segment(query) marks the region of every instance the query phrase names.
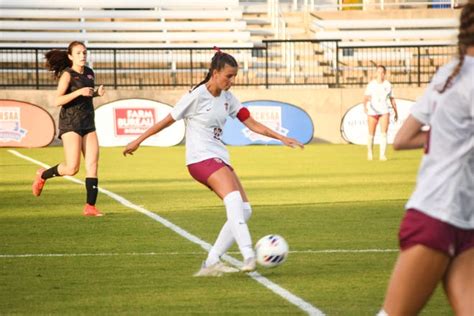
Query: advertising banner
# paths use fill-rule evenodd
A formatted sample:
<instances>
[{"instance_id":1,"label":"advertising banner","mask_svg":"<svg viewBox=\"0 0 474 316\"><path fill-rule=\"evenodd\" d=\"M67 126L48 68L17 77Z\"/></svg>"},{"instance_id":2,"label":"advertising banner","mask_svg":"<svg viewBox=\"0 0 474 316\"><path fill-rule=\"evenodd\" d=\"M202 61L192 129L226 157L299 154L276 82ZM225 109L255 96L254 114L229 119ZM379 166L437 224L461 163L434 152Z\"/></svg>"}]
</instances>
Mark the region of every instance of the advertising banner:
<instances>
[{"instance_id":1,"label":"advertising banner","mask_svg":"<svg viewBox=\"0 0 474 316\"><path fill-rule=\"evenodd\" d=\"M30 103L14 100L0 99L0 147L24 147L28 148L37 147L43 147L48 145L53 141L56 131L54 121L50 114L42 108L36 105Z\"/></svg>"},{"instance_id":2,"label":"advertising banner","mask_svg":"<svg viewBox=\"0 0 474 316\"><path fill-rule=\"evenodd\" d=\"M95 113L95 120L100 147L124 146L136 138L145 131L170 113L172 107L166 104L151 100L143 99L126 99L122 100L114 101L98 108ZM176 145L182 142L185 132L184 122L182 120L176 122L169 127L145 140L141 145L166 147Z\"/></svg>"},{"instance_id":3,"label":"advertising banner","mask_svg":"<svg viewBox=\"0 0 474 316\"><path fill-rule=\"evenodd\" d=\"M309 115L303 110L291 104L277 101L263 100L251 101L243 102L243 105L247 107L254 119L265 125L275 131L283 135L294 138L304 144L308 143L312 140L314 128L313 123ZM237 119L228 119L224 128L223 142L229 145L235 145L240 146L254 144L281 145L280 141L255 133L250 130Z\"/></svg>"},{"instance_id":4,"label":"advertising banner","mask_svg":"<svg viewBox=\"0 0 474 316\"><path fill-rule=\"evenodd\" d=\"M342 138L349 143L361 145L367 145L368 129L367 116L364 111L364 107L362 103L360 103L348 109L342 119L340 129ZM398 121L394 122L394 112L392 108L390 110L390 121L387 133L387 143L392 144L396 134L410 113L411 106L415 103L414 101L401 99L395 99L398 112ZM374 139L375 144L380 144L380 124L377 124L377 127Z\"/></svg>"}]
</instances>

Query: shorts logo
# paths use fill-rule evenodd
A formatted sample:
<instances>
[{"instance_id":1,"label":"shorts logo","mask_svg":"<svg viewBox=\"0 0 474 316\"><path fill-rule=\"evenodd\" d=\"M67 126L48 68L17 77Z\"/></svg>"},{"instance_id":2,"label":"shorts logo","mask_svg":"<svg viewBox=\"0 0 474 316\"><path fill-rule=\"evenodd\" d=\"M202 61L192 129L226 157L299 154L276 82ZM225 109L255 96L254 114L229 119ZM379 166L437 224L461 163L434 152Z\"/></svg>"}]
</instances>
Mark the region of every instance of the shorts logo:
<instances>
[{"instance_id":1,"label":"shorts logo","mask_svg":"<svg viewBox=\"0 0 474 316\"><path fill-rule=\"evenodd\" d=\"M218 158L214 158L214 161L221 164L222 163L224 162L222 160Z\"/></svg>"}]
</instances>

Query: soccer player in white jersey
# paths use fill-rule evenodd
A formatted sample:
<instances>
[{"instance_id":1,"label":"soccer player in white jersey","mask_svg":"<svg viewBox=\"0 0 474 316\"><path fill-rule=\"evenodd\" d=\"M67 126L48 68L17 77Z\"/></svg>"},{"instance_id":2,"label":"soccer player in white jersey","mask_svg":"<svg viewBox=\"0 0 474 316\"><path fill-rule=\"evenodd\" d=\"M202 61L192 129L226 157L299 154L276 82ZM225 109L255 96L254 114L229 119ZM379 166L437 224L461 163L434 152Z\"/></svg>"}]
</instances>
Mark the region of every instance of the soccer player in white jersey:
<instances>
[{"instance_id":1,"label":"soccer player in white jersey","mask_svg":"<svg viewBox=\"0 0 474 316\"><path fill-rule=\"evenodd\" d=\"M128 144L122 154L132 154L144 140L172 124L177 120L184 119L186 124L186 164L192 177L212 190L223 200L226 209L227 219L205 261L195 276L218 276L228 272L237 272L238 270L222 263L219 258L236 242L244 259L244 263L240 270L246 272L254 271L256 267L256 260L247 223L252 211L250 203L236 173L231 166L228 152L221 140L223 130L227 117L237 118L251 130L257 133L280 140L284 144L290 147L304 147L301 143L294 139L286 137L277 133L256 121L252 118L247 108L243 107L229 90L238 72L238 64L232 56L217 49L217 51L212 59L209 71L205 79L190 92L183 96L173 109L169 115L146 131L134 141Z\"/></svg>"},{"instance_id":2,"label":"soccer player in white jersey","mask_svg":"<svg viewBox=\"0 0 474 316\"><path fill-rule=\"evenodd\" d=\"M363 100L364 110L368 117L368 139L367 143L368 149L368 160L373 160L373 145L374 137L377 125L380 121L381 136L380 145L380 160L387 160L385 153L387 144L387 132L389 124L389 110L391 105L393 107L396 121L398 120L398 115L397 108L393 94L391 83L385 79L386 69L384 65L378 65L376 69L376 78L369 83L365 91Z\"/></svg>"},{"instance_id":3,"label":"soccer player in white jersey","mask_svg":"<svg viewBox=\"0 0 474 316\"><path fill-rule=\"evenodd\" d=\"M455 315L474 315L474 0L462 9L460 28L458 39L459 55L457 59L439 69L422 97L412 108L410 115L396 136L394 144L394 149L407 149L424 147L425 151L418 175L416 188L406 206L407 210L400 227L399 238L401 250L389 284L383 308L379 315L417 315L425 305L439 282L443 282L444 290ZM425 125L430 127L429 133L420 129Z\"/></svg>"}]
</instances>

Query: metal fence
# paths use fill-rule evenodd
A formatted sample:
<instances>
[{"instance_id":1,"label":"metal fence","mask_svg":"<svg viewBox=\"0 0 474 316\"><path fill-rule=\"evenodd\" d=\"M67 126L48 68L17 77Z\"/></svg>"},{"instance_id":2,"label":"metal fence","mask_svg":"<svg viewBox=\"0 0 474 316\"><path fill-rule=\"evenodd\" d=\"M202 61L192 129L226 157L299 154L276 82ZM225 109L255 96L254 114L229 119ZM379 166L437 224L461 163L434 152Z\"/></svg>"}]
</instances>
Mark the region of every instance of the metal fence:
<instances>
[{"instance_id":1,"label":"metal fence","mask_svg":"<svg viewBox=\"0 0 474 316\"><path fill-rule=\"evenodd\" d=\"M363 86L371 79L375 71L375 65L381 64L386 66L390 81L396 85L415 85L419 86L428 82L439 66L449 61L456 52L456 47L448 45L412 46L395 45L389 46L352 46L332 40L321 41L311 40L266 40L263 47L249 48L229 48L224 51L234 56L239 63L239 73L235 81L235 86L281 86L310 85L326 87ZM206 76L214 51L208 48L89 48L89 66L93 68L96 74L96 83L117 89L141 89L165 87L194 86ZM0 89L50 89L55 87L56 83L51 74L45 68L44 55L50 48L0 48Z\"/></svg>"}]
</instances>

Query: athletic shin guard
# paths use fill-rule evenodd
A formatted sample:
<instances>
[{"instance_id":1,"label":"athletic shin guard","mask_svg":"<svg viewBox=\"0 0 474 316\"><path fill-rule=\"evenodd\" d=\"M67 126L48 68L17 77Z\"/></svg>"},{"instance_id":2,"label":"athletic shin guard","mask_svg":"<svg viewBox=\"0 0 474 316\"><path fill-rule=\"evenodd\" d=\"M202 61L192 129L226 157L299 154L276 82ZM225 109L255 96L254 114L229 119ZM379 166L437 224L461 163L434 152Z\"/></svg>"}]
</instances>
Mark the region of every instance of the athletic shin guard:
<instances>
[{"instance_id":1,"label":"athletic shin guard","mask_svg":"<svg viewBox=\"0 0 474 316\"><path fill-rule=\"evenodd\" d=\"M85 179L85 183L87 194L87 204L91 205L95 205L96 203L98 192L98 179L96 178L87 178Z\"/></svg>"},{"instance_id":2,"label":"athletic shin guard","mask_svg":"<svg viewBox=\"0 0 474 316\"><path fill-rule=\"evenodd\" d=\"M213 246L210 251L206 260L206 266L212 265L218 262L220 257L227 252L230 247L234 244L235 240L233 235L231 229L229 221L226 221L221 230ZM244 216L246 223L252 215L252 209L250 203L246 202L243 202L244 212Z\"/></svg>"},{"instance_id":3,"label":"athletic shin guard","mask_svg":"<svg viewBox=\"0 0 474 316\"><path fill-rule=\"evenodd\" d=\"M255 256L252 246L251 236L246 222L244 214L243 201L241 195L239 191L233 191L224 197L224 202L226 209L227 217L233 237L234 237L244 258L247 259Z\"/></svg>"}]
</instances>

